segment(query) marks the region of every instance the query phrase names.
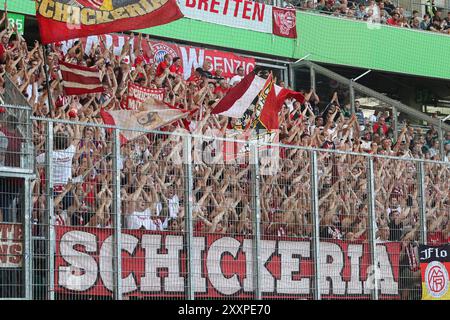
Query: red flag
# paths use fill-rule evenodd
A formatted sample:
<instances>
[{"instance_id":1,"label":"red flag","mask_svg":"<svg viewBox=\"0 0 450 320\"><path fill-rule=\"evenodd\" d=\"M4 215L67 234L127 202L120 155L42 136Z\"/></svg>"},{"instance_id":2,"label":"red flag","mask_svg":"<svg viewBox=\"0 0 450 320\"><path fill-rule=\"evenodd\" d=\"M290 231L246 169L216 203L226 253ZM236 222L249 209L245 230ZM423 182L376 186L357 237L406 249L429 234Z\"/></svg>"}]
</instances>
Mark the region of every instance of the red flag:
<instances>
[{"instance_id":1,"label":"red flag","mask_svg":"<svg viewBox=\"0 0 450 320\"><path fill-rule=\"evenodd\" d=\"M96 68L91 68L75 65L61 61L59 62L61 73L62 73L64 92L65 90L66 95L78 95L94 93L103 92L104 90L103 86L100 80L100 71Z\"/></svg>"},{"instance_id":2,"label":"red flag","mask_svg":"<svg viewBox=\"0 0 450 320\"><path fill-rule=\"evenodd\" d=\"M293 38L297 38L296 25L296 10L293 8L282 8L272 7L273 23L273 34L283 37Z\"/></svg>"},{"instance_id":3,"label":"red flag","mask_svg":"<svg viewBox=\"0 0 450 320\"><path fill-rule=\"evenodd\" d=\"M59 41L101 34L146 28L166 24L181 18L183 16L175 0L164 0L160 1L142 0L128 0L124 1L108 0L36 0L36 14L39 26L42 44L46 44Z\"/></svg>"}]
</instances>

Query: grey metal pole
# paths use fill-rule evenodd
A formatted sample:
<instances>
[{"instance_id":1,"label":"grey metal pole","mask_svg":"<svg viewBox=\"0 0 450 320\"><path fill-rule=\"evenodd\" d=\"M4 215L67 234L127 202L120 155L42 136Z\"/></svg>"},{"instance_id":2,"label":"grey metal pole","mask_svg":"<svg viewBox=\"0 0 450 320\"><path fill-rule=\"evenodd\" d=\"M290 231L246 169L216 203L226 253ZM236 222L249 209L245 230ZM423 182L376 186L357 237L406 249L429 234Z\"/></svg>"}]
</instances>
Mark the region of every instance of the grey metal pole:
<instances>
[{"instance_id":1,"label":"grey metal pole","mask_svg":"<svg viewBox=\"0 0 450 320\"><path fill-rule=\"evenodd\" d=\"M47 251L48 257L47 256L48 265L47 263L48 273L48 291L47 298L50 300L54 300L54 277L55 255L55 248L56 242L54 224L55 219L54 214L53 189L53 149L53 124L52 120L47 122L46 144L47 148L45 156L46 164L45 172L46 176L46 199L47 213L44 221L47 223L47 232L48 236L47 241Z\"/></svg>"},{"instance_id":2,"label":"grey metal pole","mask_svg":"<svg viewBox=\"0 0 450 320\"><path fill-rule=\"evenodd\" d=\"M122 300L123 293L122 282L122 258L121 254L122 250L121 225L121 195L120 191L121 187L120 168L119 164L120 154L120 129L113 129L113 148L114 152L113 163L113 205L114 229L113 245L114 259L113 267L114 269L114 299L118 300Z\"/></svg>"},{"instance_id":3,"label":"grey metal pole","mask_svg":"<svg viewBox=\"0 0 450 320\"><path fill-rule=\"evenodd\" d=\"M351 108L351 113L352 115L355 114L355 93L353 84L353 80L350 80L349 85L350 104Z\"/></svg>"},{"instance_id":4,"label":"grey metal pole","mask_svg":"<svg viewBox=\"0 0 450 320\"><path fill-rule=\"evenodd\" d=\"M371 262L375 276L374 286L371 293L371 297L374 301L379 299L378 290L378 282L376 270L378 270L378 263L376 251L376 236L375 231L377 227L376 225L375 204L376 201L375 196L374 166L372 157L369 157L368 160L367 185L369 206L368 209L368 237L370 254Z\"/></svg>"},{"instance_id":5,"label":"grey metal pole","mask_svg":"<svg viewBox=\"0 0 450 320\"><path fill-rule=\"evenodd\" d=\"M186 296L187 300L195 300L195 293L193 285L194 281L192 254L192 247L194 243L193 232L192 207L193 207L193 185L192 162L192 137L188 135L183 137L184 141L184 148L183 152L184 160L184 188L185 232L186 255L187 267L187 289Z\"/></svg>"},{"instance_id":6,"label":"grey metal pole","mask_svg":"<svg viewBox=\"0 0 450 320\"><path fill-rule=\"evenodd\" d=\"M295 76L294 67L293 69L292 65L290 65L288 66L289 70L289 85L292 90L296 90L295 85Z\"/></svg>"},{"instance_id":7,"label":"grey metal pole","mask_svg":"<svg viewBox=\"0 0 450 320\"><path fill-rule=\"evenodd\" d=\"M397 108L394 106L392 106L392 123L394 135L395 140L397 143L398 135L398 125Z\"/></svg>"},{"instance_id":8,"label":"grey metal pole","mask_svg":"<svg viewBox=\"0 0 450 320\"><path fill-rule=\"evenodd\" d=\"M313 227L312 232L312 245L314 265L314 287L313 292L314 300L321 300L320 275L321 271L319 249L320 250L320 238L319 226L320 222L319 213L318 173L317 156L317 151L312 151L310 154L311 183L311 210Z\"/></svg>"},{"instance_id":9,"label":"grey metal pole","mask_svg":"<svg viewBox=\"0 0 450 320\"><path fill-rule=\"evenodd\" d=\"M25 277L24 275L25 293L25 299L30 301L33 297L32 296L33 278L32 273L33 265L33 261L32 236L32 220L31 197L30 179L25 177L24 182L24 204L23 208L24 212L24 252L24 269Z\"/></svg>"},{"instance_id":10,"label":"grey metal pole","mask_svg":"<svg viewBox=\"0 0 450 320\"><path fill-rule=\"evenodd\" d=\"M314 67L311 64L310 67L310 77L311 87L314 91L315 93L316 89L316 75Z\"/></svg>"},{"instance_id":11,"label":"grey metal pole","mask_svg":"<svg viewBox=\"0 0 450 320\"><path fill-rule=\"evenodd\" d=\"M253 286L255 293L255 300L262 300L262 295L261 286L262 282L261 277L261 265L260 242L261 238L260 225L261 216L260 197L260 191L259 187L260 181L260 169L259 165L258 144L253 141L250 145L250 155L252 196L253 220L253 227L254 231L253 236Z\"/></svg>"},{"instance_id":12,"label":"grey metal pole","mask_svg":"<svg viewBox=\"0 0 450 320\"><path fill-rule=\"evenodd\" d=\"M441 119L440 124L438 130L438 138L440 142L440 160L443 161L444 161L445 154L444 145L444 137L443 133L442 124L443 121Z\"/></svg>"},{"instance_id":13,"label":"grey metal pole","mask_svg":"<svg viewBox=\"0 0 450 320\"><path fill-rule=\"evenodd\" d=\"M420 233L420 243L426 245L427 243L427 236L426 211L426 207L425 184L425 179L424 164L421 160L417 164L417 177L419 197L419 211Z\"/></svg>"}]
</instances>

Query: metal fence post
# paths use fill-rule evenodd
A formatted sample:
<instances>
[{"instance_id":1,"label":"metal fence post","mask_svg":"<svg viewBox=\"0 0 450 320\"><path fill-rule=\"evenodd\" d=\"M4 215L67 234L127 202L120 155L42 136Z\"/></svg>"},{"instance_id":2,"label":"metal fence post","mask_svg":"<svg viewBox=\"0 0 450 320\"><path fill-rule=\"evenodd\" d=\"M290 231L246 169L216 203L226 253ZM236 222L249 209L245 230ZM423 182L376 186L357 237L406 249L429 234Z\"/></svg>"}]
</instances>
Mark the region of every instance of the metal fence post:
<instances>
[{"instance_id":1,"label":"metal fence post","mask_svg":"<svg viewBox=\"0 0 450 320\"><path fill-rule=\"evenodd\" d=\"M311 211L313 227L312 232L312 245L314 264L314 289L313 294L314 300L321 300L320 275L321 268L320 267L320 258L319 254L320 246L320 237L319 226L320 222L319 215L319 205L318 182L318 172L317 155L317 151L312 151L310 157L311 179Z\"/></svg>"},{"instance_id":2,"label":"metal fence post","mask_svg":"<svg viewBox=\"0 0 450 320\"><path fill-rule=\"evenodd\" d=\"M310 79L311 87L314 91L315 93L316 89L316 76L314 67L311 64L310 67Z\"/></svg>"},{"instance_id":3,"label":"metal fence post","mask_svg":"<svg viewBox=\"0 0 450 320\"><path fill-rule=\"evenodd\" d=\"M398 125L397 108L394 106L392 106L392 123L394 135L394 137L397 144L398 136Z\"/></svg>"},{"instance_id":4,"label":"metal fence post","mask_svg":"<svg viewBox=\"0 0 450 320\"><path fill-rule=\"evenodd\" d=\"M261 215L260 200L260 191L259 187L260 179L260 174L258 150L258 144L253 141L250 145L250 154L252 197L252 207L254 211L253 222L253 227L254 231L253 236L253 287L255 291L255 300L262 300L261 287L261 269L260 241L261 237L260 226Z\"/></svg>"},{"instance_id":5,"label":"metal fence post","mask_svg":"<svg viewBox=\"0 0 450 320\"><path fill-rule=\"evenodd\" d=\"M24 252L24 269L25 277L24 275L25 291L25 299L30 300L33 298L32 292L33 284L33 274L32 276L33 261L32 236L32 226L31 222L32 218L31 201L31 195L32 191L30 188L30 180L28 177L24 179L24 204L23 208L24 212Z\"/></svg>"},{"instance_id":6,"label":"metal fence post","mask_svg":"<svg viewBox=\"0 0 450 320\"><path fill-rule=\"evenodd\" d=\"M48 265L47 263L48 277L47 275L48 283L48 291L47 298L50 300L54 300L54 287L55 283L54 276L55 254L55 244L54 213L53 190L53 135L54 133L52 121L48 121L47 124L46 149L45 160L46 166L45 170L46 180L46 195L47 215L44 221L47 223L47 250L48 258L47 256Z\"/></svg>"},{"instance_id":7,"label":"metal fence post","mask_svg":"<svg viewBox=\"0 0 450 320\"><path fill-rule=\"evenodd\" d=\"M376 237L375 232L376 228L375 207L375 193L374 172L374 168L373 157L368 157L367 187L368 193L368 199L369 203L368 210L368 236L370 255L371 261L375 275L374 287L371 293L371 297L374 301L379 299L378 290L378 282L376 270L378 270L378 263L376 251Z\"/></svg>"},{"instance_id":8,"label":"metal fence post","mask_svg":"<svg viewBox=\"0 0 450 320\"><path fill-rule=\"evenodd\" d=\"M187 280L186 296L187 300L195 300L195 293L193 285L194 282L192 254L192 246L194 242L193 235L192 205L193 199L193 192L192 194L193 186L192 163L192 138L189 134L183 137L184 141L184 149L183 153L184 159L184 193L185 225L185 242L186 246L187 276L186 282Z\"/></svg>"},{"instance_id":9,"label":"metal fence post","mask_svg":"<svg viewBox=\"0 0 450 320\"><path fill-rule=\"evenodd\" d=\"M289 84L291 89L293 90L297 89L295 87L295 75L294 68L290 65L288 66L289 70Z\"/></svg>"},{"instance_id":10,"label":"metal fence post","mask_svg":"<svg viewBox=\"0 0 450 320\"><path fill-rule=\"evenodd\" d=\"M351 113L352 115L355 114L355 93L353 84L353 80L350 80L349 85L349 93L350 99Z\"/></svg>"},{"instance_id":11,"label":"metal fence post","mask_svg":"<svg viewBox=\"0 0 450 320\"><path fill-rule=\"evenodd\" d=\"M113 238L114 248L114 261L113 265L114 271L114 298L117 300L122 300L122 258L121 254L122 250L121 223L121 195L120 191L121 187L120 168L119 164L120 154L120 132L117 128L113 130L113 148L114 152L113 161L113 199L114 227L114 234Z\"/></svg>"},{"instance_id":12,"label":"metal fence post","mask_svg":"<svg viewBox=\"0 0 450 320\"><path fill-rule=\"evenodd\" d=\"M427 235L426 212L426 199L425 192L426 188L425 187L424 164L421 160L417 164L417 177L419 197L419 211L420 233L420 243L426 245L427 243Z\"/></svg>"},{"instance_id":13,"label":"metal fence post","mask_svg":"<svg viewBox=\"0 0 450 320\"><path fill-rule=\"evenodd\" d=\"M438 138L440 142L440 160L443 161L444 161L445 154L444 145L444 139L442 125L442 121L441 119L440 124L438 130Z\"/></svg>"}]
</instances>

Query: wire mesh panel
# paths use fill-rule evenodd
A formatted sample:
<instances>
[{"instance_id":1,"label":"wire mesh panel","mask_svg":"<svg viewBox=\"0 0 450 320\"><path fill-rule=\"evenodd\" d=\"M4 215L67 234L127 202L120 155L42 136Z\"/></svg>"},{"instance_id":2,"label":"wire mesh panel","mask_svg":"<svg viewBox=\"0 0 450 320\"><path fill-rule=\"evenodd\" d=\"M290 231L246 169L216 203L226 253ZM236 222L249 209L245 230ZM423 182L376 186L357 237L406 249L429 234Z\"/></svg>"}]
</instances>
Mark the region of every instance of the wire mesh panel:
<instances>
[{"instance_id":1,"label":"wire mesh panel","mask_svg":"<svg viewBox=\"0 0 450 320\"><path fill-rule=\"evenodd\" d=\"M420 207L416 164L412 162L381 158L377 158L376 170L375 174L376 210L378 233L378 238L382 241L386 241L390 242L392 246L396 246L395 260L398 265L398 274L394 272L394 280L398 282L398 291L400 299L416 299L420 298L420 275L418 261L418 244L420 232L419 205Z\"/></svg>"},{"instance_id":2,"label":"wire mesh panel","mask_svg":"<svg viewBox=\"0 0 450 320\"><path fill-rule=\"evenodd\" d=\"M0 204L0 299L25 298L25 261L24 256L25 252L24 243L25 239L24 216L25 211L24 204L24 179L17 178L3 177L0 174L0 183L3 189L0 194L1 203Z\"/></svg>"},{"instance_id":3,"label":"wire mesh panel","mask_svg":"<svg viewBox=\"0 0 450 320\"><path fill-rule=\"evenodd\" d=\"M449 225L450 203L450 170L449 166L438 164L424 163L424 182L425 201L426 239L427 245L441 245L449 242Z\"/></svg>"}]
</instances>

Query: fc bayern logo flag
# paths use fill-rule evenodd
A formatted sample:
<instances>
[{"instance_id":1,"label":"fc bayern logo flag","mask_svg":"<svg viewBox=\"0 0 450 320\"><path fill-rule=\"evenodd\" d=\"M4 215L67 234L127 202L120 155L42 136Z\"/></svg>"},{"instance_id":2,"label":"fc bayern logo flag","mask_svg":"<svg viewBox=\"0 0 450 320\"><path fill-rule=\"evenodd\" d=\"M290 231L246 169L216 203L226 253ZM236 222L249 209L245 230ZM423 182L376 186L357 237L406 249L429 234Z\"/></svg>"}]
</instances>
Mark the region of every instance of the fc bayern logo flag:
<instances>
[{"instance_id":1,"label":"fc bayern logo flag","mask_svg":"<svg viewBox=\"0 0 450 320\"><path fill-rule=\"evenodd\" d=\"M283 37L293 38L297 38L296 25L296 10L293 8L282 8L272 7L273 25L273 34Z\"/></svg>"},{"instance_id":2,"label":"fc bayern logo flag","mask_svg":"<svg viewBox=\"0 0 450 320\"><path fill-rule=\"evenodd\" d=\"M176 20L183 16L175 0L36 0L36 13L39 26L42 43L46 44L59 41L107 33L141 29L166 24Z\"/></svg>"},{"instance_id":3,"label":"fc bayern logo flag","mask_svg":"<svg viewBox=\"0 0 450 320\"><path fill-rule=\"evenodd\" d=\"M449 276L450 272L450 243L442 246L433 246L421 245L419 249L420 251L420 264L422 279L422 300L450 300L450 280Z\"/></svg>"}]
</instances>

